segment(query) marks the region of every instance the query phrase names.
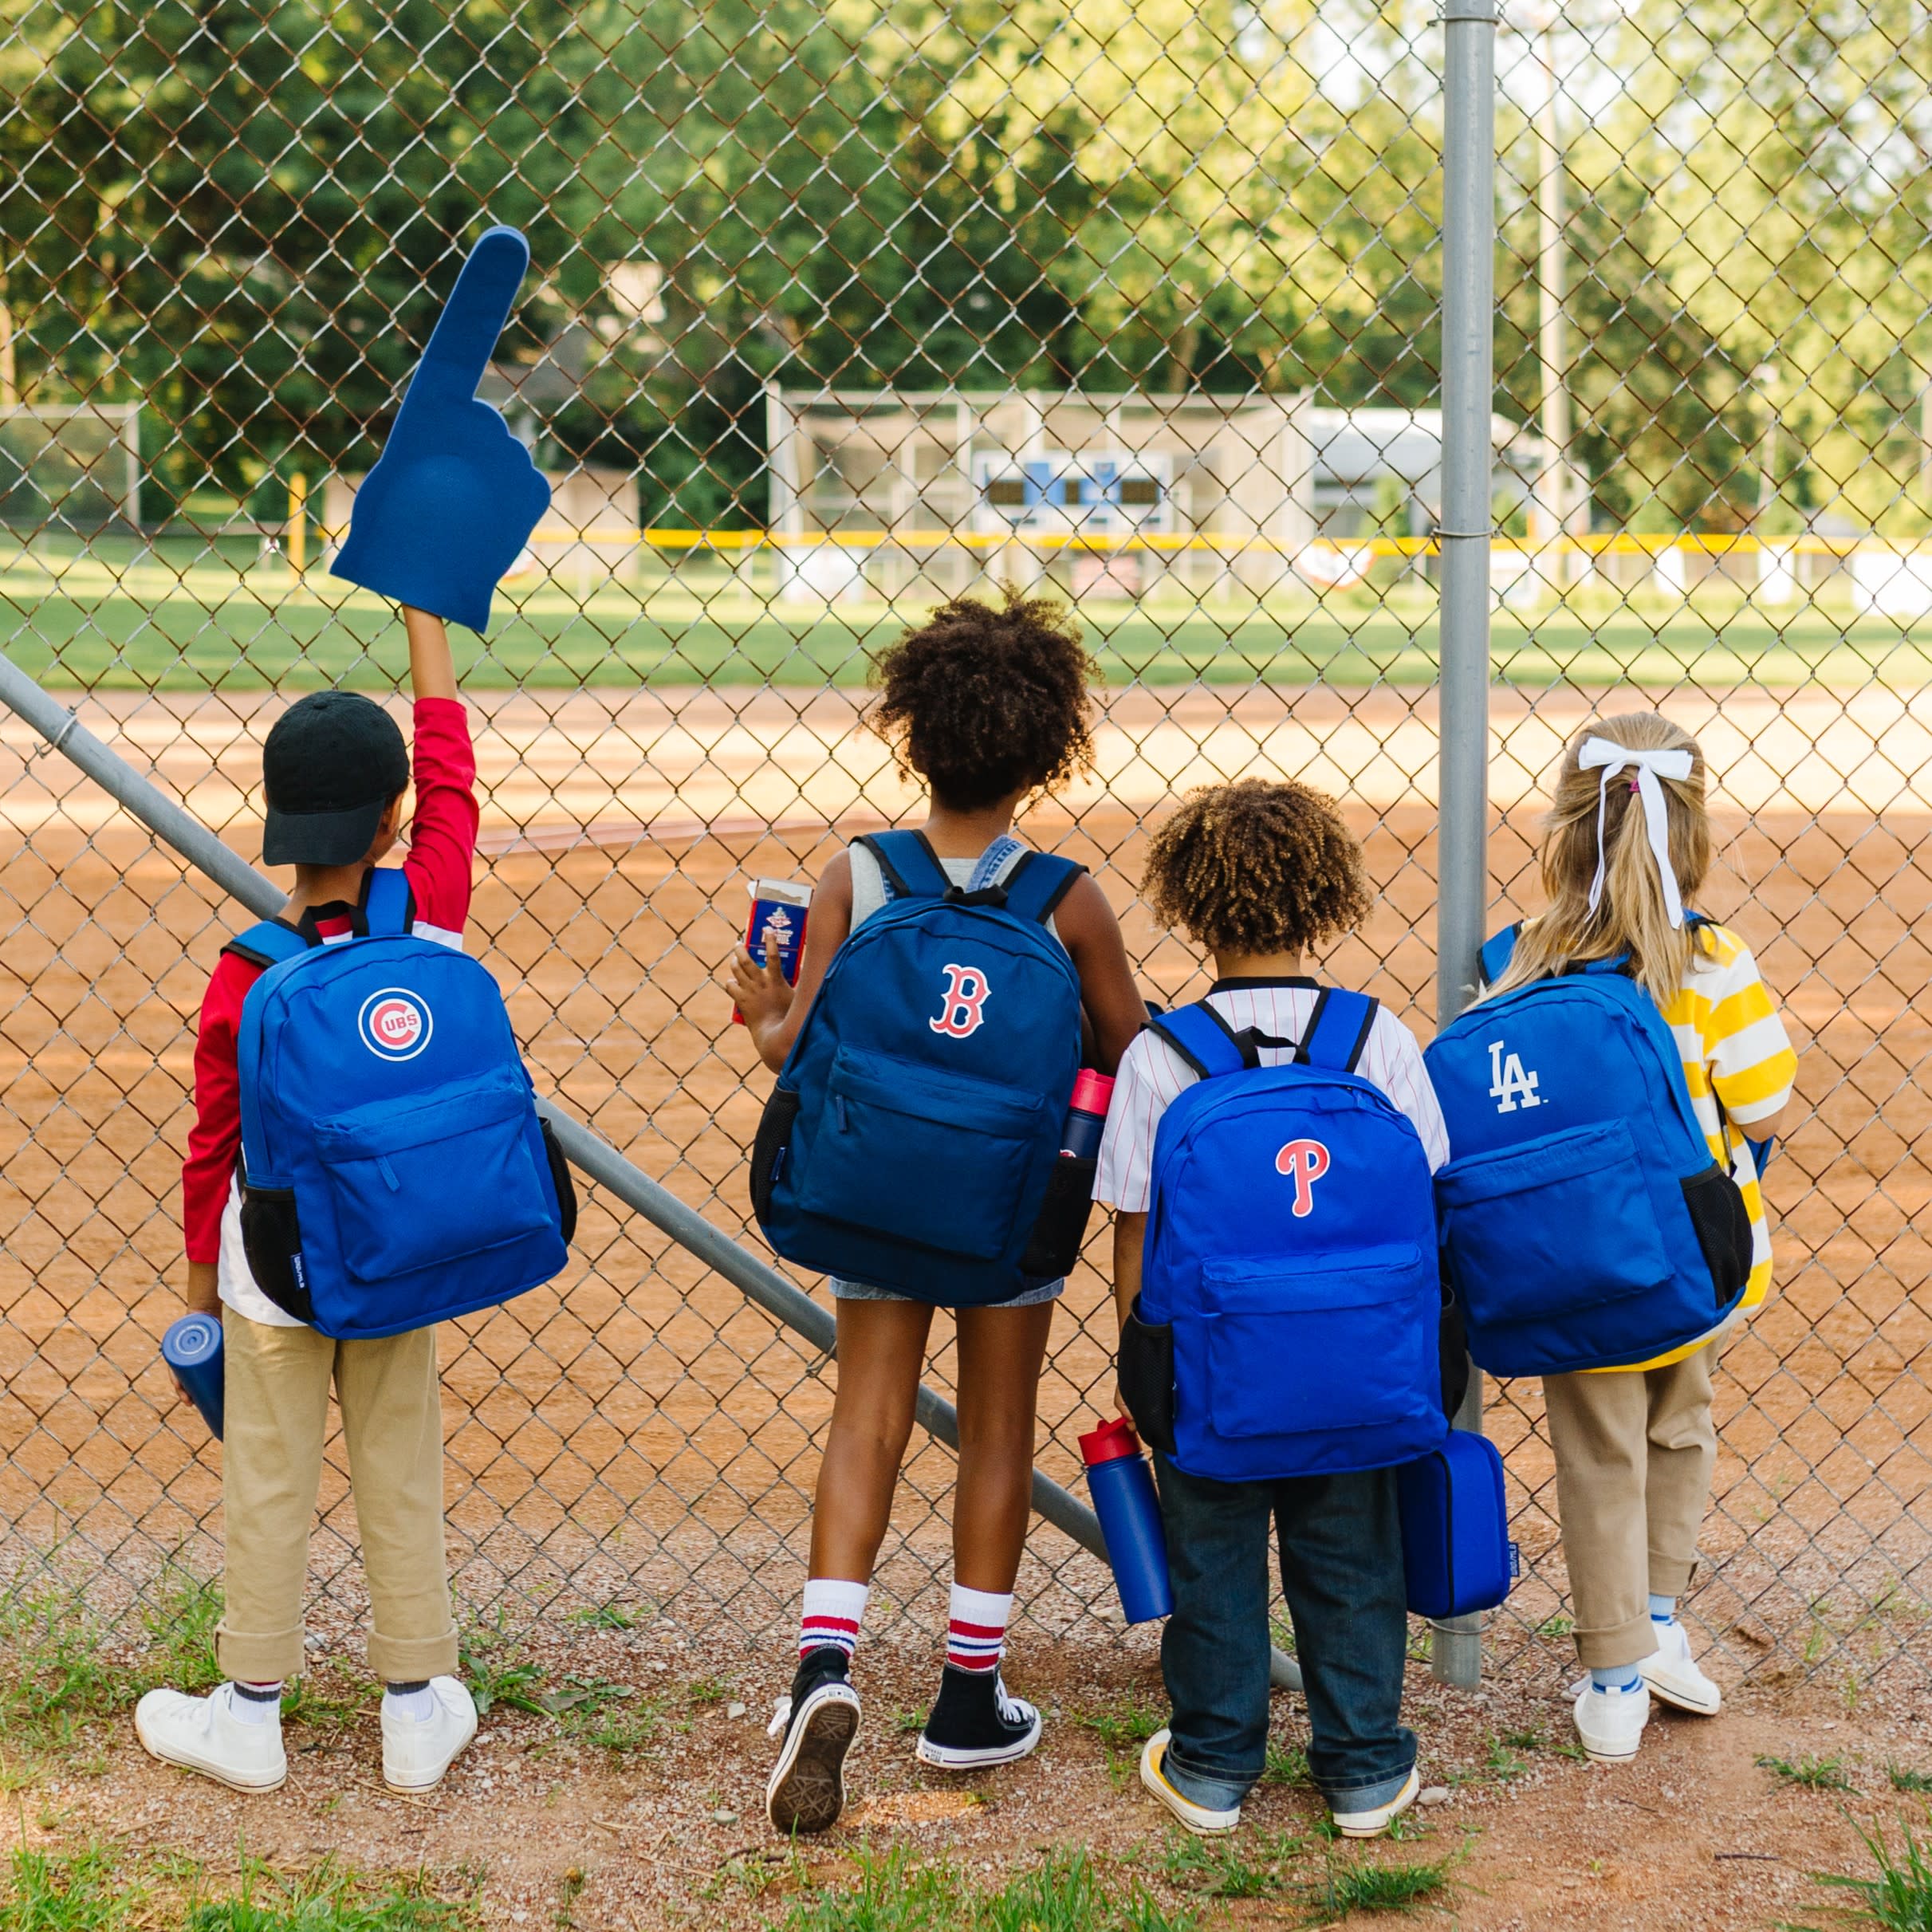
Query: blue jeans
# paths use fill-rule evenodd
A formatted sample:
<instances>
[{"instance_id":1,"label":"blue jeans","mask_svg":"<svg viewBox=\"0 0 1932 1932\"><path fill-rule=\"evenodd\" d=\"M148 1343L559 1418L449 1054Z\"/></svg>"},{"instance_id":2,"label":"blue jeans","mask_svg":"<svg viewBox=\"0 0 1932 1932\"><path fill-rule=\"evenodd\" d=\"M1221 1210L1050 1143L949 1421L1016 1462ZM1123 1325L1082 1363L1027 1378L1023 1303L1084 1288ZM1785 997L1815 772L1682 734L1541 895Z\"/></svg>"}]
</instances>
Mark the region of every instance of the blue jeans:
<instances>
[{"instance_id":1,"label":"blue jeans","mask_svg":"<svg viewBox=\"0 0 1932 1932\"><path fill-rule=\"evenodd\" d=\"M1236 1807L1263 1772L1269 1718L1269 1537L1271 1518L1279 1530L1282 1584L1292 1618L1311 1725L1309 1772L1332 1811L1371 1809L1397 1796L1416 1760L1416 1737L1399 1721L1407 1636L1404 1570L1393 1470L1230 1485L1189 1476L1157 1453L1155 1462L1165 1525L1174 1609L1163 1635L1162 1666L1173 1710L1165 1772L1181 1795L1217 1809Z\"/></svg>"}]
</instances>

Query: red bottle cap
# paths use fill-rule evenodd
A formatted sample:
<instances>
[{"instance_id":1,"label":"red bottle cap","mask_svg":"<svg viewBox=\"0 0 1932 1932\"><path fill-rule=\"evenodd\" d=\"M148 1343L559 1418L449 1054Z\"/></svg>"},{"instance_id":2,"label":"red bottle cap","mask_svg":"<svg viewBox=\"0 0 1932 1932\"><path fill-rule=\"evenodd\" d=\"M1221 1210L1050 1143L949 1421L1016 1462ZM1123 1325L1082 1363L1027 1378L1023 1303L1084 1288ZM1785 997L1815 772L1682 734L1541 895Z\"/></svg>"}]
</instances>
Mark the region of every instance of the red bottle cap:
<instances>
[{"instance_id":1,"label":"red bottle cap","mask_svg":"<svg viewBox=\"0 0 1932 1932\"><path fill-rule=\"evenodd\" d=\"M1142 1447L1130 1421L1124 1416L1107 1422L1096 1430L1079 1435L1077 1441L1084 1466L1090 1467L1112 1460L1138 1456Z\"/></svg>"},{"instance_id":2,"label":"red bottle cap","mask_svg":"<svg viewBox=\"0 0 1932 1932\"><path fill-rule=\"evenodd\" d=\"M1072 1108L1104 1117L1108 1112L1116 1079L1090 1068L1083 1068L1078 1073L1070 1102Z\"/></svg>"}]
</instances>

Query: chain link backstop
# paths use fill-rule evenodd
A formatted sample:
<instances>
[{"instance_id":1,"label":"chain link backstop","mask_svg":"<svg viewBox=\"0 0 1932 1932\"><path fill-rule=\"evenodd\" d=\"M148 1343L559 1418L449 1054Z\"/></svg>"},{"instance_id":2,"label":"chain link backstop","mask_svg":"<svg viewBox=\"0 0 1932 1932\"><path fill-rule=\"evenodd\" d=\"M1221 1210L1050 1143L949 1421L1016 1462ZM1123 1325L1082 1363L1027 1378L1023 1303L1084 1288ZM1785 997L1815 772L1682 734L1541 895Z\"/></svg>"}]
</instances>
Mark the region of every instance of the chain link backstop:
<instances>
[{"instance_id":1,"label":"chain link backstop","mask_svg":"<svg viewBox=\"0 0 1932 1932\"><path fill-rule=\"evenodd\" d=\"M1135 903L1143 831L1186 787L1253 771L1306 777L1342 799L1379 887L1367 927L1321 964L1433 1029L1440 853L1478 851L1481 811L1446 777L1441 630L1469 570L1493 637L1487 774L1490 923L1532 910L1538 790L1564 738L1606 697L1660 705L1701 737L1715 777L1725 864L1706 904L1754 945L1801 1045L1804 1119L1770 1173L1778 1286L1723 1358L1718 1488L1694 1609L1738 1669L1823 1668L1863 1683L1926 1667L1927 1469L1922 1095L1927 647L1932 628L1932 29L1903 5L1836 17L1729 0L1521 10L1289 0L639 0L77 5L0 0L0 637L9 656L246 857L258 854L260 740L283 694L332 682L393 694L404 652L393 613L327 574L352 499L466 246L490 220L523 227L536 265L485 384L554 487L487 639L458 639L481 759L485 828L471 941L503 983L541 1090L748 1246L746 1155L766 1083L719 983L756 877L812 878L854 832L897 821L911 798L862 718L868 654L946 595L1047 586L1073 603L1107 675L1097 769L1024 828L1089 864L1118 908L1150 991L1198 994L1198 962ZM170 1394L155 1341L180 1303L179 1189L196 1002L236 908L15 718L1 722L0 1499L12 1573L66 1575L112 1609L219 1532L216 1459ZM830 1372L817 1352L606 1194L592 1193L567 1277L447 1336L447 1412L458 1586L472 1611L652 1600L702 1628L764 1633L792 1601ZM1454 259L1494 357L1494 413L1443 387L1445 43L1470 26L1494 45L1494 301ZM1529 1574L1490 1634L1501 1665L1555 1666L1565 1607L1548 1451L1533 1383L1490 1391ZM1074 1432L1112 1403L1112 1318L1103 1275L1083 1267L1059 1316L1043 1403L1042 1467L1072 1485ZM943 1578L948 1453L915 1455L882 1581L902 1606ZM1023 1588L1050 1627L1090 1626L1112 1600L1094 1560L1042 1530ZM332 1462L316 1587L353 1606L352 1519ZM1468 712L1448 726L1478 788ZM1481 246L1475 201L1449 245Z\"/></svg>"}]
</instances>

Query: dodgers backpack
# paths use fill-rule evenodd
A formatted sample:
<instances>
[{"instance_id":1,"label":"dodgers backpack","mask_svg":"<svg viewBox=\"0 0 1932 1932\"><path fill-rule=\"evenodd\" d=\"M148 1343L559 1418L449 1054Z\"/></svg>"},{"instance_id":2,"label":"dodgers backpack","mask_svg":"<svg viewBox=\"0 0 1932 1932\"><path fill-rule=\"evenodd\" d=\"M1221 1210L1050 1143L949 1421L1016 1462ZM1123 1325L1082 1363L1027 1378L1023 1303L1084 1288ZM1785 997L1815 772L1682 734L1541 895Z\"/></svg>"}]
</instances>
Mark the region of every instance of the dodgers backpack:
<instances>
[{"instance_id":1,"label":"dodgers backpack","mask_svg":"<svg viewBox=\"0 0 1932 1932\"><path fill-rule=\"evenodd\" d=\"M1743 1198L1729 1171L1714 1161L1692 1105L1678 1045L1656 1005L1618 958L1593 962L1476 1004L1446 1029L1426 1051L1426 1062L1447 1122L1454 1159L1436 1177L1446 1270L1462 1305L1473 1359L1496 1375L1537 1375L1635 1364L1705 1336L1740 1302L1751 1270L1752 1232ZM1483 949L1484 979L1493 983L1509 965L1516 936L1512 928Z\"/></svg>"},{"instance_id":2,"label":"dodgers backpack","mask_svg":"<svg viewBox=\"0 0 1932 1932\"><path fill-rule=\"evenodd\" d=\"M1356 1068L1375 1021L1377 1001L1358 993L1324 990L1290 1063L1263 1068L1257 1049L1289 1045L1245 1029L1238 1034L1206 1002L1167 1014L1153 1026L1200 1077L1165 1110L1157 1129L1141 1291L1123 1353L1122 1391L1157 1444L1186 1474L1229 1482L1363 1470L1401 1464L1434 1449L1445 1434L1438 1350L1441 1300L1428 1158L1412 1122Z\"/></svg>"},{"instance_id":3,"label":"dodgers backpack","mask_svg":"<svg viewBox=\"0 0 1932 1932\"><path fill-rule=\"evenodd\" d=\"M499 1303L549 1280L564 1266L576 1206L568 1168L541 1120L499 990L486 967L453 946L412 935L409 884L399 869L370 872L348 939L324 944L314 931L268 921L243 933L229 948L266 968L244 999L239 1036L245 1253L258 1286L286 1312L336 1339L387 1336Z\"/></svg>"},{"instance_id":4,"label":"dodgers backpack","mask_svg":"<svg viewBox=\"0 0 1932 1932\"><path fill-rule=\"evenodd\" d=\"M887 904L855 930L836 954L767 1101L754 1144L750 1184L755 1214L775 1252L799 1265L953 1307L997 1303L1065 1271L1068 1258L1034 1245L1052 1183L1091 1194L1093 1163L1060 1162L1060 1131L1080 1059L1080 986L1072 962L1046 923L1083 868L1005 841L988 852L966 888L953 885L923 833L900 832L865 837L890 895Z\"/></svg>"}]
</instances>

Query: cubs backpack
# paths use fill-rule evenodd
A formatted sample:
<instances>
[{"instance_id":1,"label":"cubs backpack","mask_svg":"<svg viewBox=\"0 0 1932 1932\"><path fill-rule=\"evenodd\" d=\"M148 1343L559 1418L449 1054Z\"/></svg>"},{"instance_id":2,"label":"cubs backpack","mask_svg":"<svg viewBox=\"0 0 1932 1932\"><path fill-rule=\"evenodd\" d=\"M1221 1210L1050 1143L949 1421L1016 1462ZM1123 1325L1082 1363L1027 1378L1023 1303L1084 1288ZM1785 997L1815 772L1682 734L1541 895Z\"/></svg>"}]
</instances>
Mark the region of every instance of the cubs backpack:
<instances>
[{"instance_id":1,"label":"cubs backpack","mask_svg":"<svg viewBox=\"0 0 1932 1932\"><path fill-rule=\"evenodd\" d=\"M1716 1162L1694 1110L1678 1045L1660 1011L1619 955L1534 981L1467 1009L1426 1049L1426 1061L1447 1123L1454 1159L1437 1175L1437 1195L1446 1269L1463 1308L1471 1355L1479 1367L1497 1375L1536 1375L1633 1365L1705 1336L1741 1300L1752 1267L1752 1230L1742 1197L1728 1169ZM1485 984L1500 978L1514 951L1514 928L1491 939L1481 954Z\"/></svg>"},{"instance_id":2,"label":"cubs backpack","mask_svg":"<svg viewBox=\"0 0 1932 1932\"><path fill-rule=\"evenodd\" d=\"M371 871L348 938L324 944L313 923L262 923L227 948L264 968L244 999L238 1040L243 1167L242 1237L251 1274L270 1300L326 1336L351 1340L392 1335L499 1303L549 1280L564 1266L576 1206L568 1168L539 1116L501 994L486 968L451 945L413 935L408 880L399 869Z\"/></svg>"},{"instance_id":3,"label":"cubs backpack","mask_svg":"<svg viewBox=\"0 0 1932 1932\"><path fill-rule=\"evenodd\" d=\"M1084 868L1002 840L983 856L966 887L954 885L923 833L907 831L864 837L890 895L885 907L860 924L836 954L765 1106L754 1147L750 1190L756 1217L776 1253L797 1265L946 1306L997 1304L1065 1272L1072 1260L1055 1226L1085 1218L1095 1163L1060 1156L1060 1131L1080 1060L1079 981L1066 950L1047 929L1053 912Z\"/></svg>"},{"instance_id":4,"label":"cubs backpack","mask_svg":"<svg viewBox=\"0 0 1932 1932\"><path fill-rule=\"evenodd\" d=\"M1438 1349L1441 1299L1428 1159L1413 1123L1356 1068L1375 1023L1379 1002L1359 993L1324 989L1298 1044L1232 1027L1206 1002L1171 1012L1152 1024L1199 1077L1163 1112L1156 1132L1141 1291L1122 1349L1121 1383L1131 1411L1180 1470L1198 1477L1233 1482L1364 1470L1401 1464L1434 1449L1445 1434ZM1258 1049L1293 1046L1292 1061L1263 1068Z\"/></svg>"}]
</instances>

